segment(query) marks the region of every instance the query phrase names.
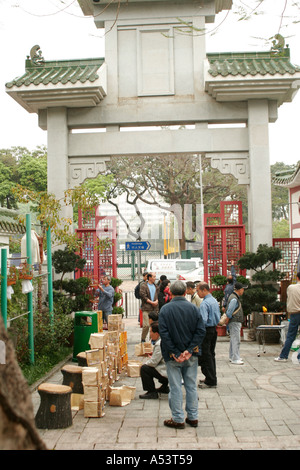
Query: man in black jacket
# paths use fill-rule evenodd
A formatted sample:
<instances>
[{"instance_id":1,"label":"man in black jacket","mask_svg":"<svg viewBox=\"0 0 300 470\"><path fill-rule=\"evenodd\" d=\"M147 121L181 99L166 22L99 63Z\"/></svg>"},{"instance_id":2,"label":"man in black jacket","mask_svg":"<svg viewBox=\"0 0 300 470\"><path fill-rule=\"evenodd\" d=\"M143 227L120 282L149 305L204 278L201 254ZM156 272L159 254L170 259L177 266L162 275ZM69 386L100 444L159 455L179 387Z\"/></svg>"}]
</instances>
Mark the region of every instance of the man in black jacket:
<instances>
[{"instance_id":1,"label":"man in black jacket","mask_svg":"<svg viewBox=\"0 0 300 470\"><path fill-rule=\"evenodd\" d=\"M163 422L165 426L181 429L185 427L183 407L182 380L186 391L186 408L187 414L186 423L194 427L198 426L198 404L197 383L198 355L201 354L201 345L206 333L205 326L202 318L199 309L185 298L186 288L186 284L181 281L175 281L170 288L173 299L161 308L159 316L159 328L161 340L162 355L166 363L170 389L169 398L169 403L172 414L172 418Z\"/></svg>"}]
</instances>

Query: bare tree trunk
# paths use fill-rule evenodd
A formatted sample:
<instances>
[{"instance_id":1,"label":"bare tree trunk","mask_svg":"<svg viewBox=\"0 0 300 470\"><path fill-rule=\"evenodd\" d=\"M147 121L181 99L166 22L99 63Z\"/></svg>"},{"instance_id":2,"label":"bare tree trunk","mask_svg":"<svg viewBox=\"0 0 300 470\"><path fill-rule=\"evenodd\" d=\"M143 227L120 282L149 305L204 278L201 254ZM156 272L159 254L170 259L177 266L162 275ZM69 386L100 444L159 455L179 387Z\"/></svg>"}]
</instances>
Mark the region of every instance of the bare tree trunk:
<instances>
[{"instance_id":1,"label":"bare tree trunk","mask_svg":"<svg viewBox=\"0 0 300 470\"><path fill-rule=\"evenodd\" d=\"M30 390L26 381L17 362L12 342L8 337L1 315L0 316L0 346L4 346L0 360L0 450L46 450L46 446L40 437L35 426L34 417L34 412L32 403Z\"/></svg>"}]
</instances>

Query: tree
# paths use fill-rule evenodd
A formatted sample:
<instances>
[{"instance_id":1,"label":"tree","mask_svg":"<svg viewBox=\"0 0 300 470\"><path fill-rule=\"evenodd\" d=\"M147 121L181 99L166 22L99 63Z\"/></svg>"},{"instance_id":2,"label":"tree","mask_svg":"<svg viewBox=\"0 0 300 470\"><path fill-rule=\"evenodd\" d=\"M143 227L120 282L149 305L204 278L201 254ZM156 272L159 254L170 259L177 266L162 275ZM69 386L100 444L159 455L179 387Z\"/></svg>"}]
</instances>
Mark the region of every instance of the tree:
<instances>
[{"instance_id":1,"label":"tree","mask_svg":"<svg viewBox=\"0 0 300 470\"><path fill-rule=\"evenodd\" d=\"M23 186L34 191L45 191L47 188L47 154L35 157L31 155L27 155L23 157L20 161L18 165L18 169L19 183Z\"/></svg>"},{"instance_id":2,"label":"tree","mask_svg":"<svg viewBox=\"0 0 300 470\"><path fill-rule=\"evenodd\" d=\"M95 194L83 186L73 188L64 192L64 196L62 200L56 199L54 195L45 191L36 192L24 187L20 185L16 185L13 191L17 200L25 204L32 203L36 205L37 209L37 219L40 223L43 231L47 230L50 226L53 236L53 241L60 245L67 245L71 250L75 249L79 249L82 244L81 240L76 233L71 231L72 224L72 220L61 216L62 207L70 205L74 208L75 206L83 211L92 209L100 204L100 196ZM109 242L106 238L99 241L99 249L104 249Z\"/></svg>"},{"instance_id":3,"label":"tree","mask_svg":"<svg viewBox=\"0 0 300 470\"><path fill-rule=\"evenodd\" d=\"M31 152L25 147L13 147L9 149L0 149L0 203L2 207L6 207L9 209L17 209L17 202L14 195L13 190L16 185L20 184L34 191L47 191L47 154L46 147L40 146Z\"/></svg>"},{"instance_id":4,"label":"tree","mask_svg":"<svg viewBox=\"0 0 300 470\"><path fill-rule=\"evenodd\" d=\"M278 220L274 220L273 218L272 230L273 238L289 238L290 236L290 230L289 221L285 219Z\"/></svg>"},{"instance_id":5,"label":"tree","mask_svg":"<svg viewBox=\"0 0 300 470\"><path fill-rule=\"evenodd\" d=\"M83 269L86 263L86 260L81 258L78 254L65 247L65 250L56 250L53 254L52 260L54 268L56 273L61 274L60 285L61 287L64 275L68 272L72 272Z\"/></svg>"},{"instance_id":6,"label":"tree","mask_svg":"<svg viewBox=\"0 0 300 470\"><path fill-rule=\"evenodd\" d=\"M118 194L127 193L127 202L136 205L138 200L158 207L167 211L174 211L175 206L180 206L182 213L185 205L195 206L201 204L200 187L200 167L198 155L179 155L181 156L143 157L127 157L115 158L108 164L109 172L114 178L115 183L107 197L108 202L113 203L112 199ZM230 175L221 175L218 170L211 169L209 159L202 159L202 168L203 200L206 212L215 212L219 210L219 201L228 198L246 202L246 187L238 185L234 177ZM182 227L178 227L184 235L181 240L181 250L185 250L185 243L189 236L183 226L185 221L182 217ZM194 215L192 229L195 230L196 220ZM142 214L139 213L142 225Z\"/></svg>"},{"instance_id":7,"label":"tree","mask_svg":"<svg viewBox=\"0 0 300 470\"><path fill-rule=\"evenodd\" d=\"M0 316L0 339L5 345L6 354L5 355L5 364L0 364L0 450L46 450L46 446L40 437L34 422L34 415L30 391L27 383L16 360L14 348L11 340L7 335L1 315Z\"/></svg>"},{"instance_id":8,"label":"tree","mask_svg":"<svg viewBox=\"0 0 300 470\"><path fill-rule=\"evenodd\" d=\"M2 207L6 206L9 210L10 209L15 207L15 203L12 196L12 189L14 185L12 181L12 172L10 168L0 161L0 201L1 207Z\"/></svg>"},{"instance_id":9,"label":"tree","mask_svg":"<svg viewBox=\"0 0 300 470\"><path fill-rule=\"evenodd\" d=\"M289 218L289 195L288 188L276 185L273 182L272 187L272 212L273 220L275 219L279 220L283 219L288 220ZM293 173L297 165L288 165L282 162L277 162L271 166L271 176L274 177L279 173L288 175Z\"/></svg>"},{"instance_id":10,"label":"tree","mask_svg":"<svg viewBox=\"0 0 300 470\"><path fill-rule=\"evenodd\" d=\"M84 310L90 310L92 306L90 302L90 297L87 293L87 290L91 282L89 278L85 277L81 277L77 279L71 279L63 280L65 273L72 273L83 269L86 263L86 260L81 258L75 251L65 247L65 250L56 250L53 254L52 260L55 271L57 274L61 274L61 278L53 282L53 288L60 292L54 292L55 304L59 303L65 312L65 313L69 313L73 311ZM63 291L67 293L67 295L63 293Z\"/></svg>"},{"instance_id":11,"label":"tree","mask_svg":"<svg viewBox=\"0 0 300 470\"><path fill-rule=\"evenodd\" d=\"M255 272L252 276L250 287L245 290L242 299L243 309L245 314L248 314L254 311L262 311L262 306L266 307L268 311L282 311L282 304L277 299L277 289L275 286L280 280L284 279L285 274L275 269L271 269L272 265L281 259L282 257L281 249L276 247L270 247L266 244L260 244L255 252L246 252L238 261L238 265L241 270L251 270Z\"/></svg>"}]
</instances>

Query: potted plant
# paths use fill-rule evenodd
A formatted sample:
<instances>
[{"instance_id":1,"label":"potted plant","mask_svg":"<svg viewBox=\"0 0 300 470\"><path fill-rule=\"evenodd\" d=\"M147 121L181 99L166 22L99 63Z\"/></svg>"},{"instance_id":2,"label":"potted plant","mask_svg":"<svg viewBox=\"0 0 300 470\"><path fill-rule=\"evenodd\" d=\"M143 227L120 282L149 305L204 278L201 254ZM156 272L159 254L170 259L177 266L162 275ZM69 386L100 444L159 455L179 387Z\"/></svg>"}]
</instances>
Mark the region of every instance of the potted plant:
<instances>
[{"instance_id":1,"label":"potted plant","mask_svg":"<svg viewBox=\"0 0 300 470\"><path fill-rule=\"evenodd\" d=\"M276 247L271 247L266 244L260 244L255 252L246 252L238 261L238 266L243 270L245 269L254 272L251 277L251 281L248 289L246 289L241 299L244 315L253 314L253 326L258 326L263 323L263 311L274 312L280 312L284 310L284 304L278 300L278 293L279 283L285 276L285 274L273 268L274 264L282 258L281 249ZM269 332L266 332L266 341Z\"/></svg>"},{"instance_id":2,"label":"potted plant","mask_svg":"<svg viewBox=\"0 0 300 470\"><path fill-rule=\"evenodd\" d=\"M122 283L123 282L121 279L117 278L111 277L111 285L115 290L113 306L112 314L122 314L122 316L124 312L124 308L122 306L122 299L123 301L122 290L118 288ZM117 305L119 301L120 302L121 300L121 305Z\"/></svg>"},{"instance_id":3,"label":"potted plant","mask_svg":"<svg viewBox=\"0 0 300 470\"><path fill-rule=\"evenodd\" d=\"M10 266L7 273L7 285L10 286L16 284L16 282L18 278L18 271L16 267L14 266Z\"/></svg>"}]
</instances>

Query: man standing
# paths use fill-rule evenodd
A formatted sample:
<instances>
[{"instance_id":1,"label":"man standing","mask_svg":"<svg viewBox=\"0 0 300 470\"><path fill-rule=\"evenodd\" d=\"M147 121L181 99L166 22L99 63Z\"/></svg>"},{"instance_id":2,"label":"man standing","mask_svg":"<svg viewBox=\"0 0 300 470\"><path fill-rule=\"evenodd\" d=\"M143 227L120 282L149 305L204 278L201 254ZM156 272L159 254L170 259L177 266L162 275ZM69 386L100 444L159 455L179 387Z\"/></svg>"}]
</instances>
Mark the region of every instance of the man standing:
<instances>
[{"instance_id":1,"label":"man standing","mask_svg":"<svg viewBox=\"0 0 300 470\"><path fill-rule=\"evenodd\" d=\"M196 287L194 282L190 281L189 280L186 284L187 288L186 294L191 295L191 303L192 303L198 307L200 307L202 300L199 296L196 291Z\"/></svg>"},{"instance_id":2,"label":"man standing","mask_svg":"<svg viewBox=\"0 0 300 470\"><path fill-rule=\"evenodd\" d=\"M217 334L216 327L220 320L220 308L218 303L210 292L210 288L208 284L204 282L200 282L197 286L197 292L199 296L203 300L200 306L200 313L204 322L206 330L206 334L202 346L202 355L198 357L198 362L201 367L201 371L205 377L205 381L200 381L199 386L201 388L215 388L217 385L216 366L215 357L215 350L217 339Z\"/></svg>"},{"instance_id":3,"label":"man standing","mask_svg":"<svg viewBox=\"0 0 300 470\"><path fill-rule=\"evenodd\" d=\"M169 393L168 381L166 367L165 362L162 356L161 347L161 341L159 333L159 327L158 322L153 322L150 326L150 338L154 345L152 355L141 367L140 372L143 388L147 392L144 394L139 396L140 398L145 399L157 399L160 393ZM161 383L161 387L158 389L155 388L154 379L155 378Z\"/></svg>"},{"instance_id":4,"label":"man standing","mask_svg":"<svg viewBox=\"0 0 300 470\"><path fill-rule=\"evenodd\" d=\"M103 319L107 324L108 322L108 317L112 312L112 307L114 300L114 293L115 293L114 289L110 284L111 280L111 276L105 275L102 283L103 285L99 284L97 291L96 289L96 294L99 294L98 309L102 311L102 315Z\"/></svg>"},{"instance_id":5,"label":"man standing","mask_svg":"<svg viewBox=\"0 0 300 470\"><path fill-rule=\"evenodd\" d=\"M228 302L229 296L233 293L236 281L236 273L234 265L234 261L231 261L231 272L229 276L227 278L227 282L226 286L224 290L223 307L223 312L225 312Z\"/></svg>"},{"instance_id":6,"label":"man standing","mask_svg":"<svg viewBox=\"0 0 300 470\"><path fill-rule=\"evenodd\" d=\"M286 309L290 317L289 325L286 339L283 347L278 357L273 360L280 362L285 362L287 361L292 344L295 339L298 332L299 327L300 323L300 271L297 274L297 284L290 284L287 289L287 304ZM300 362L300 349L297 356L298 361Z\"/></svg>"},{"instance_id":7,"label":"man standing","mask_svg":"<svg viewBox=\"0 0 300 470\"><path fill-rule=\"evenodd\" d=\"M244 319L243 311L241 303L240 298L243 294L246 287L239 282L235 282L235 287L233 293L229 296L228 300L228 304L226 314L229 319L228 325L230 334L230 341L229 358L231 363L238 365L243 365L244 363L240 357L240 336L242 323Z\"/></svg>"},{"instance_id":8,"label":"man standing","mask_svg":"<svg viewBox=\"0 0 300 470\"><path fill-rule=\"evenodd\" d=\"M159 328L161 340L162 355L166 363L170 389L169 396L169 404L172 414L172 418L164 421L164 425L169 427L181 429L185 427L183 407L182 380L186 391L186 410L187 414L186 423L193 427L198 426L198 406L197 383L198 355L201 354L201 347L205 334L205 328L203 320L200 314L199 309L185 298L186 290L186 284L179 280L171 284L170 290L173 297L171 301L162 307L159 314Z\"/></svg>"},{"instance_id":9,"label":"man standing","mask_svg":"<svg viewBox=\"0 0 300 470\"><path fill-rule=\"evenodd\" d=\"M140 288L141 284L147 281L147 277L148 273L147 271L144 271L142 275L143 277L143 278L136 286L134 292L136 298L140 300L141 299L140 294ZM138 323L141 323L142 319L142 312L141 305L139 309L138 319ZM142 325L141 326L142 328Z\"/></svg>"},{"instance_id":10,"label":"man standing","mask_svg":"<svg viewBox=\"0 0 300 470\"><path fill-rule=\"evenodd\" d=\"M143 325L141 338L141 342L145 342L147 335L149 331L149 316L148 316L150 312L158 312L158 295L155 283L156 277L156 273L147 273L147 282L142 283L140 287L140 295L142 302L141 308L142 310Z\"/></svg>"}]
</instances>

